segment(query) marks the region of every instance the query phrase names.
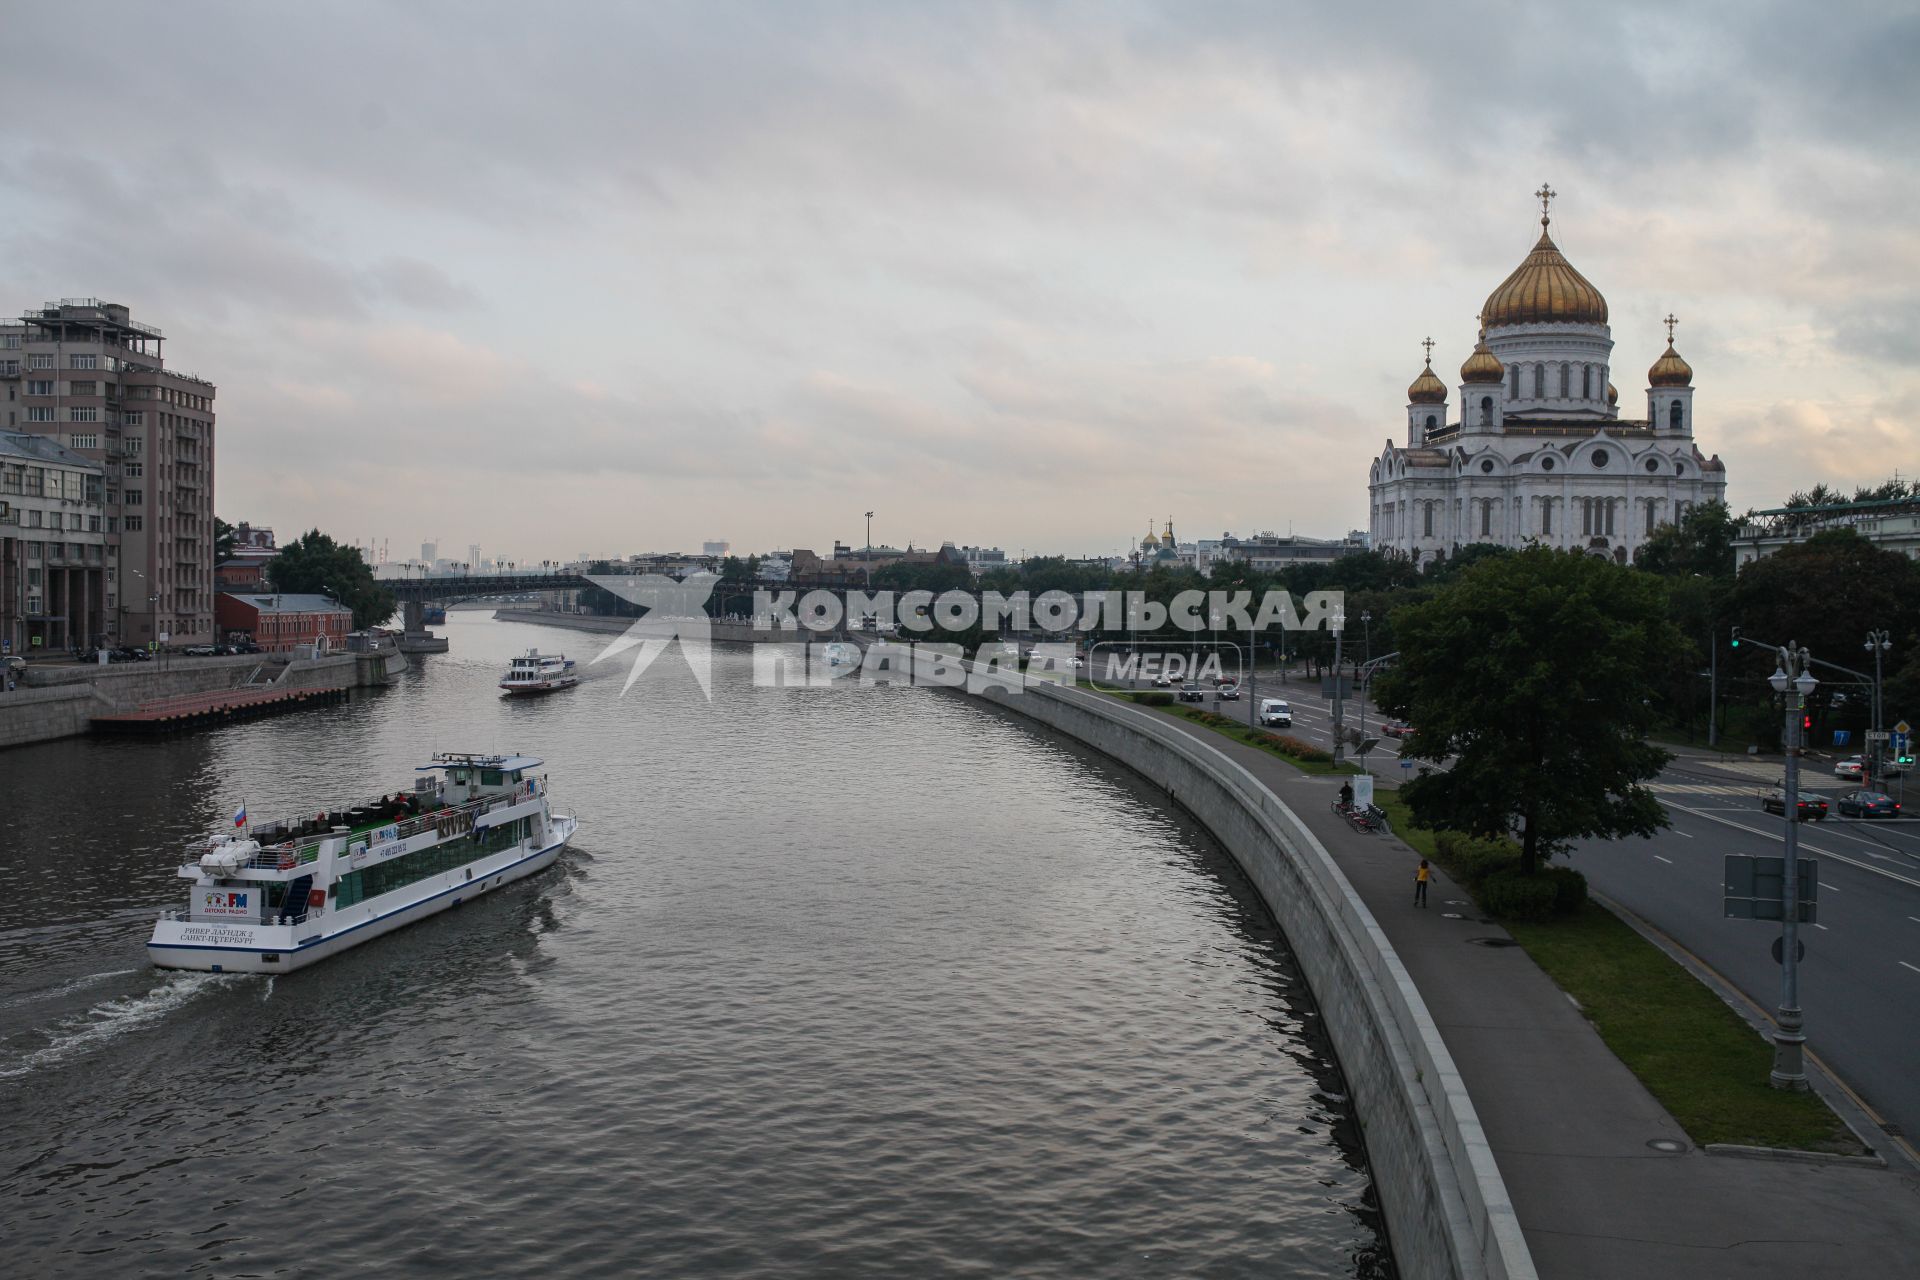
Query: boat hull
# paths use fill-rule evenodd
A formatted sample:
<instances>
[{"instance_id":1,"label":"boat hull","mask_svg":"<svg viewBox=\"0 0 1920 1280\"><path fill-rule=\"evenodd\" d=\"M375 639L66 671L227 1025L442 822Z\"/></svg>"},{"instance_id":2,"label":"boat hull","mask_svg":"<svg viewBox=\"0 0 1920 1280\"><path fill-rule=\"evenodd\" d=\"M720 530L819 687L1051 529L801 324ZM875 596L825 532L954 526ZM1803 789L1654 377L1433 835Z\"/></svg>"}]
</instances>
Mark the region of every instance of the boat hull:
<instances>
[{"instance_id":1,"label":"boat hull","mask_svg":"<svg viewBox=\"0 0 1920 1280\"><path fill-rule=\"evenodd\" d=\"M338 932L321 932L304 941L275 947L268 931L284 932L280 926L221 925L211 926L168 920L161 921L148 945L149 956L155 967L209 972L284 973L304 968L326 958L550 868L571 839L578 825L570 818L551 843L535 851L519 851L519 857L476 874L475 878L441 888L413 902L396 905L371 918L343 925Z\"/></svg>"},{"instance_id":2,"label":"boat hull","mask_svg":"<svg viewBox=\"0 0 1920 1280\"><path fill-rule=\"evenodd\" d=\"M550 693L566 688L572 687L578 683L578 677L570 676L537 684L516 684L503 682L500 686L508 695L526 695Z\"/></svg>"}]
</instances>

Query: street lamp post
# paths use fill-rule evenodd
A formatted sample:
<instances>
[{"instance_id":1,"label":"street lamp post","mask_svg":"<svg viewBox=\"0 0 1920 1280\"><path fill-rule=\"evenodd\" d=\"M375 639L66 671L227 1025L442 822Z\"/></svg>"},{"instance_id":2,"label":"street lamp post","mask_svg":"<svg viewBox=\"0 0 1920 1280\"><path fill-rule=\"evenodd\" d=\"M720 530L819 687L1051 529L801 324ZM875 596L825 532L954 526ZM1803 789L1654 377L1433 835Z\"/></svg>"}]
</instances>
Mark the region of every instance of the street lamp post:
<instances>
[{"instance_id":1,"label":"street lamp post","mask_svg":"<svg viewBox=\"0 0 1920 1280\"><path fill-rule=\"evenodd\" d=\"M1363 625L1363 663L1356 670L1356 681L1360 694L1360 715L1359 738L1363 744L1366 738L1365 728L1367 711L1366 681L1359 679L1361 671L1367 671L1371 664L1370 643L1370 611L1363 611L1361 618ZM1362 760L1363 765L1370 773L1370 766L1364 754Z\"/></svg>"},{"instance_id":2,"label":"street lamp post","mask_svg":"<svg viewBox=\"0 0 1920 1280\"><path fill-rule=\"evenodd\" d=\"M1777 650L1777 670L1768 680L1785 702L1785 772L1782 810L1786 828L1784 839L1781 954L1782 982L1780 1004L1776 1016L1775 1055L1769 1083L1779 1090L1805 1090L1808 1086L1803 1060L1803 1017L1798 1001L1797 983L1799 895L1797 853L1799 823L1798 800L1801 719L1806 699L1818 683L1810 671L1811 659L1807 649L1790 644Z\"/></svg>"},{"instance_id":3,"label":"street lamp post","mask_svg":"<svg viewBox=\"0 0 1920 1280\"><path fill-rule=\"evenodd\" d=\"M1882 655L1891 648L1890 632L1882 628L1869 631L1865 647L1874 657L1874 681L1871 711L1871 739L1869 750L1863 758L1868 761L1872 772L1871 781L1877 781L1883 777L1884 765L1884 735L1882 688ZM1868 785L1870 780L1863 778L1863 785Z\"/></svg>"},{"instance_id":4,"label":"street lamp post","mask_svg":"<svg viewBox=\"0 0 1920 1280\"><path fill-rule=\"evenodd\" d=\"M1334 686L1332 710L1332 724L1333 735L1332 762L1336 767L1344 763L1344 747L1343 724L1344 706L1342 676L1342 649L1345 620L1344 605L1337 607L1330 620L1335 638L1335 651L1333 665Z\"/></svg>"}]
</instances>

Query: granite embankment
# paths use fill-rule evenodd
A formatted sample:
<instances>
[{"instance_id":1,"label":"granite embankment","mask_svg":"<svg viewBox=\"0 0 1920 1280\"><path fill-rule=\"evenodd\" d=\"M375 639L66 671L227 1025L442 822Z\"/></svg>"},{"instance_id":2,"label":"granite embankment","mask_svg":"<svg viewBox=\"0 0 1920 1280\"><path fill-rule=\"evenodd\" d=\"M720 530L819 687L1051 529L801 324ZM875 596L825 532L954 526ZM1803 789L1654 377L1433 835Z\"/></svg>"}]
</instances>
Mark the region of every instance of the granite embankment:
<instances>
[{"instance_id":1,"label":"granite embankment","mask_svg":"<svg viewBox=\"0 0 1920 1280\"><path fill-rule=\"evenodd\" d=\"M342 686L379 686L409 665L405 655L393 649L367 653L338 653L316 658L287 659L255 656L203 658L174 657L153 662L118 664L103 667L78 664L29 666L13 691L0 691L0 747L24 745L88 732L93 717L129 710L158 699L262 685L291 690Z\"/></svg>"}]
</instances>

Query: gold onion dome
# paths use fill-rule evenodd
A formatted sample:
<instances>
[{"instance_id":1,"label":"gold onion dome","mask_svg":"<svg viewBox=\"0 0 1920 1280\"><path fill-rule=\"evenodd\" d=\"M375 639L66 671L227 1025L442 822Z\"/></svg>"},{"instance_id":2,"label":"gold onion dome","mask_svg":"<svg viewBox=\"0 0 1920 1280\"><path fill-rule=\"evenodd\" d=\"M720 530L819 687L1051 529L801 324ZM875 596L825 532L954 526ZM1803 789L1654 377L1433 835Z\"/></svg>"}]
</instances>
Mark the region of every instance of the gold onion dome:
<instances>
[{"instance_id":1,"label":"gold onion dome","mask_svg":"<svg viewBox=\"0 0 1920 1280\"><path fill-rule=\"evenodd\" d=\"M1460 374L1463 383L1474 384L1497 384L1505 379L1505 369L1502 363L1487 346L1483 334L1473 351L1461 367Z\"/></svg>"},{"instance_id":2,"label":"gold onion dome","mask_svg":"<svg viewBox=\"0 0 1920 1280\"><path fill-rule=\"evenodd\" d=\"M1608 310L1604 297L1566 259L1545 230L1551 220L1543 215L1541 236L1525 260L1488 297L1483 311L1484 323L1490 327L1551 323L1607 324Z\"/></svg>"},{"instance_id":3,"label":"gold onion dome","mask_svg":"<svg viewBox=\"0 0 1920 1280\"><path fill-rule=\"evenodd\" d=\"M1648 376L1650 385L1654 387L1685 387L1691 384L1692 368L1677 352L1670 338L1669 344L1661 357L1651 366Z\"/></svg>"},{"instance_id":4,"label":"gold onion dome","mask_svg":"<svg viewBox=\"0 0 1920 1280\"><path fill-rule=\"evenodd\" d=\"M1607 386L1607 401L1609 405L1617 405L1619 398L1619 394L1616 388L1610 381Z\"/></svg>"},{"instance_id":5,"label":"gold onion dome","mask_svg":"<svg viewBox=\"0 0 1920 1280\"><path fill-rule=\"evenodd\" d=\"M1434 404L1444 403L1447 397L1447 388L1433 371L1429 362L1420 374L1408 387L1408 399L1411 403Z\"/></svg>"}]
</instances>

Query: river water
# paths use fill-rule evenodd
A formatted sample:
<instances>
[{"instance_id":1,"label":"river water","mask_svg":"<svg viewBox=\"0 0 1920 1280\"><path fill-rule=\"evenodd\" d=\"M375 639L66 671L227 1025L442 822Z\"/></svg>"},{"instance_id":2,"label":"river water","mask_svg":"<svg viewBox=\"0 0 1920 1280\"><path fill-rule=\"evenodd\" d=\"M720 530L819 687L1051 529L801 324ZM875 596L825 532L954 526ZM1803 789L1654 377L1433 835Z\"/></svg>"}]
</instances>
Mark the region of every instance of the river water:
<instances>
[{"instance_id":1,"label":"river water","mask_svg":"<svg viewBox=\"0 0 1920 1280\"><path fill-rule=\"evenodd\" d=\"M345 705L168 742L68 740L0 754L0 1248L11 1275L899 1276L1391 1275L1354 1118L1311 1000L1272 919L1208 835L1106 759L949 692L754 688L748 649L716 649L712 704L670 653L623 697L624 660L585 666L605 638L452 613L453 652ZM508 750L543 756L557 808L582 820L575 847L548 873L288 976L160 974L142 946L156 910L184 902L177 850L245 804L256 821L395 788L435 750ZM534 645L582 658L584 684L543 700L507 701L493 686L509 655Z\"/></svg>"}]
</instances>

